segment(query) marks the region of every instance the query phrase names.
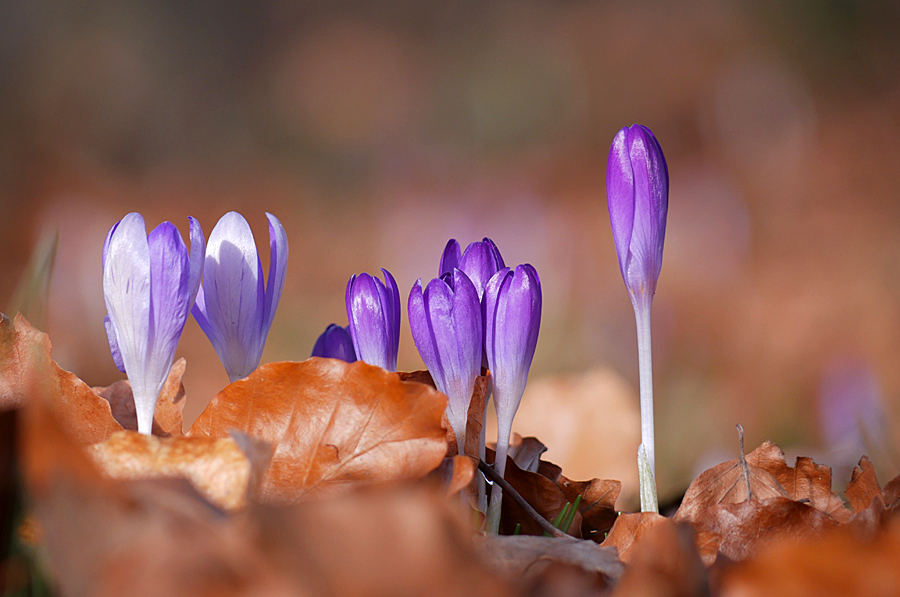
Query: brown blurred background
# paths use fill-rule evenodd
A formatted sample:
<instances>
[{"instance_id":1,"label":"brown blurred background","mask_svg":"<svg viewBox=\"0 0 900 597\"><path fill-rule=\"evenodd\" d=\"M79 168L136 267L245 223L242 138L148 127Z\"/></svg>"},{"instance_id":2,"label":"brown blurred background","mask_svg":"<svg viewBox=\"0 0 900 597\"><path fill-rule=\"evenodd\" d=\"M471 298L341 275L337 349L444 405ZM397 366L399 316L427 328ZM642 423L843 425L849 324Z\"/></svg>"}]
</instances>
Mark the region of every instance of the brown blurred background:
<instances>
[{"instance_id":1,"label":"brown blurred background","mask_svg":"<svg viewBox=\"0 0 900 597\"><path fill-rule=\"evenodd\" d=\"M303 360L328 322L346 323L343 289L351 273L389 268L406 296L416 277L432 278L447 238L468 242L490 235L509 263L532 262L543 277L544 323L517 431L540 436L571 476L623 477L631 494L638 433L636 340L632 310L618 270L608 221L604 177L608 146L617 129L638 121L654 130L669 160L671 194L664 264L654 308L654 358L659 479L663 495L678 494L700 467L737 454L734 423L743 423L749 447L768 439L836 466L841 485L861 452L870 453L884 481L898 473L900 394L900 11L893 1L560 2L301 2L230 0L185 2L10 0L0 4L0 308L9 309L34 247L59 231L59 249L45 312L29 303L29 315L52 336L56 361L95 386L118 379L104 338L100 251L106 230L126 212L141 211L150 227L169 219L186 232L189 214L199 219L208 235L221 214L235 209L247 216L268 259L264 210L278 215L288 231L291 247L287 286L263 360ZM190 319L178 353L187 357L188 420L228 381L209 343ZM404 320L400 369L422 367Z\"/></svg>"}]
</instances>

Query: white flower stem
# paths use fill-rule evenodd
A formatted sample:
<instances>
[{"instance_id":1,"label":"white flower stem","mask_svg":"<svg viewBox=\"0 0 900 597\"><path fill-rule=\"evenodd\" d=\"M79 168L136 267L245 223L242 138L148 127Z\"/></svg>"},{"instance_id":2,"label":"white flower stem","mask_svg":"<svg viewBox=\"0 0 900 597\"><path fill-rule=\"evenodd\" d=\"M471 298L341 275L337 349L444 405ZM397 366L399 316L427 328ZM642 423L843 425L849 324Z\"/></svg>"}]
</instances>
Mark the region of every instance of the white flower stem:
<instances>
[{"instance_id":1,"label":"white flower stem","mask_svg":"<svg viewBox=\"0 0 900 597\"><path fill-rule=\"evenodd\" d=\"M505 473L505 468L509 446L509 441L511 433L511 420L509 426L505 425L501 417L498 417L498 437L494 468L502 478ZM498 484L494 483L492 487L490 504L486 518L485 527L488 532L494 534L498 534L500 522L502 499L502 490Z\"/></svg>"},{"instance_id":2,"label":"white flower stem","mask_svg":"<svg viewBox=\"0 0 900 597\"><path fill-rule=\"evenodd\" d=\"M638 342L641 426L641 448L639 452L639 469L641 506L642 512L658 512L657 491L655 479L655 444L653 398L650 301L642 302L639 297L634 303Z\"/></svg>"}]
</instances>

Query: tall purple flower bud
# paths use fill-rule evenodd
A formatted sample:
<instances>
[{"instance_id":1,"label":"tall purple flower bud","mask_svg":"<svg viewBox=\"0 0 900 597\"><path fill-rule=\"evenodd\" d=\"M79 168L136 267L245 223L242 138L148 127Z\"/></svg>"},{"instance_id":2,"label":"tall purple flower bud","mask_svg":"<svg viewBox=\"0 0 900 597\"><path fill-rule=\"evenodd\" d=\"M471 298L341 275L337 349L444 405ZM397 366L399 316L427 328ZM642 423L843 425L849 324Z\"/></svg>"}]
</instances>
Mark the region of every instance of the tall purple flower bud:
<instances>
[{"instance_id":1,"label":"tall purple flower bud","mask_svg":"<svg viewBox=\"0 0 900 597\"><path fill-rule=\"evenodd\" d=\"M206 252L203 282L193 310L193 315L213 346L232 382L247 376L258 366L284 286L288 256L288 242L284 228L276 217L267 213L271 251L268 281L264 279L262 266L251 229L245 218L236 212L229 212L220 219L211 233Z\"/></svg>"},{"instance_id":2,"label":"tall purple flower bud","mask_svg":"<svg viewBox=\"0 0 900 597\"><path fill-rule=\"evenodd\" d=\"M176 348L197 293L203 269L204 235L198 222L190 217L191 249L189 253L176 227L165 221L147 235L144 220L139 213L130 213L112 227L106 238L102 255L104 296L108 312L105 325L113 358L118 368L127 374L132 387L139 433L151 434L156 401L172 365Z\"/></svg>"},{"instance_id":3,"label":"tall purple flower bud","mask_svg":"<svg viewBox=\"0 0 900 597\"><path fill-rule=\"evenodd\" d=\"M638 334L641 401L642 443L639 452L639 469L641 481L642 511L657 511L655 475L655 446L653 412L650 316L651 306L661 268L667 215L669 177L666 163L661 147L650 130L642 125L634 125L620 130L613 140L607 165L607 198L614 241L621 273L635 310Z\"/></svg>"},{"instance_id":4,"label":"tall purple flower bud","mask_svg":"<svg viewBox=\"0 0 900 597\"><path fill-rule=\"evenodd\" d=\"M478 293L479 301L483 297L484 289L491 277L499 270L506 266L498 249L492 240L485 237L482 241L470 243L464 252L461 252L459 243L454 238L448 241L441 258L438 275L452 274L453 270L457 268L464 272L473 283Z\"/></svg>"},{"instance_id":5,"label":"tall purple flower bud","mask_svg":"<svg viewBox=\"0 0 900 597\"><path fill-rule=\"evenodd\" d=\"M312 351L312 357L336 358L351 363L356 361L357 359L351 336L347 328L334 324L330 324L317 340Z\"/></svg>"},{"instance_id":6,"label":"tall purple flower bud","mask_svg":"<svg viewBox=\"0 0 900 597\"><path fill-rule=\"evenodd\" d=\"M421 279L417 280L409 295L408 312L412 335L419 352L435 383L437 389L447 395L449 400L447 410L448 418L456 436L459 455L464 453L467 416L476 378L480 374L483 330L480 300L475 286L461 270L455 268L451 274L447 274L431 281L423 291Z\"/></svg>"},{"instance_id":7,"label":"tall purple flower bud","mask_svg":"<svg viewBox=\"0 0 900 597\"><path fill-rule=\"evenodd\" d=\"M370 364L378 366L390 371L396 371L400 326L400 302L399 291L393 276L383 268L385 282L366 273L352 276L348 283L346 293L346 304L349 322L349 329L357 358Z\"/></svg>"},{"instance_id":8,"label":"tall purple flower bud","mask_svg":"<svg viewBox=\"0 0 900 597\"><path fill-rule=\"evenodd\" d=\"M513 420L524 392L539 333L542 302L541 286L537 272L530 264L516 266L515 271L505 267L494 275L487 284L484 295L485 345L489 367L492 375L494 399L498 422L498 433L495 468L500 475L504 474ZM492 493L488 519L489 528L496 532L499 522L501 497L499 487L495 486Z\"/></svg>"}]
</instances>

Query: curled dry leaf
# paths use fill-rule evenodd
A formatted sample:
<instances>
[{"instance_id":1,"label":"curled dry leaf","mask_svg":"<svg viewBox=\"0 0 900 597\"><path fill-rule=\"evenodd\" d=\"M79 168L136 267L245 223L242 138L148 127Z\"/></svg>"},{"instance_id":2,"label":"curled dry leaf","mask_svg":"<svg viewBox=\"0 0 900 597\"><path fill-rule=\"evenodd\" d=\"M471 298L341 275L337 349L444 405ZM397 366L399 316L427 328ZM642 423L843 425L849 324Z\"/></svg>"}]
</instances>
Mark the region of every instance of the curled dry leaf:
<instances>
[{"instance_id":1,"label":"curled dry leaf","mask_svg":"<svg viewBox=\"0 0 900 597\"><path fill-rule=\"evenodd\" d=\"M654 512L641 512L637 513L623 513L619 515L606 538L601 545L605 547L612 547L616 549L620 560L626 563L630 563L634 557L633 546L638 543L647 531L657 525L664 524L671 524L670 520Z\"/></svg>"},{"instance_id":2,"label":"curled dry leaf","mask_svg":"<svg viewBox=\"0 0 900 597\"><path fill-rule=\"evenodd\" d=\"M632 597L652 595L656 597L704 597L710 594L708 575L695 546L695 536L691 525L683 523L675 523L669 519L660 519L645 518L656 522L647 526L639 541L639 549L630 550L631 557L623 578L613 593L614 597Z\"/></svg>"},{"instance_id":3,"label":"curled dry leaf","mask_svg":"<svg viewBox=\"0 0 900 597\"><path fill-rule=\"evenodd\" d=\"M587 541L574 541L564 538L525 536L505 536L487 535L480 540L480 551L483 560L494 569L511 578L527 578L541 572L543 568L537 564L556 562L576 566L588 573L602 575L610 584L622 577L623 565L616 556L615 550Z\"/></svg>"},{"instance_id":4,"label":"curled dry leaf","mask_svg":"<svg viewBox=\"0 0 900 597\"><path fill-rule=\"evenodd\" d=\"M537 471L554 481L563 493L567 502L574 504L579 494L582 498L578 509L582 519L581 528L581 536L586 539L591 539L597 542L602 542L606 532L610 530L619 515L614 507L622 486L619 480L593 479L589 481L573 481L562 475L558 466L542 460Z\"/></svg>"},{"instance_id":5,"label":"curled dry leaf","mask_svg":"<svg viewBox=\"0 0 900 597\"><path fill-rule=\"evenodd\" d=\"M94 461L105 474L114 479L125 480L173 478L185 478L210 502L227 511L233 511L246 506L252 487L252 462L233 438L183 437L160 438L129 431L122 431L114 434L104 442L91 446L88 450Z\"/></svg>"},{"instance_id":6,"label":"curled dry leaf","mask_svg":"<svg viewBox=\"0 0 900 597\"><path fill-rule=\"evenodd\" d=\"M821 540L806 542L784 542L772 544L756 557L725 571L720 594L724 597L790 597L812 595L821 597L853 595L880 596L896 596L900 582L900 568L897 564L897 555L900 551L900 525L895 523L873 540L864 540L843 529L829 533Z\"/></svg>"},{"instance_id":7,"label":"curled dry leaf","mask_svg":"<svg viewBox=\"0 0 900 597\"><path fill-rule=\"evenodd\" d=\"M86 445L100 442L122 428L113 417L108 403L97 395L82 381L76 376L59 368L51 357L51 345L48 336L32 327L20 313L13 322L4 316L0 322L0 411L20 407L29 400L39 396L50 408L59 413L60 423L77 444Z\"/></svg>"},{"instance_id":8,"label":"curled dry leaf","mask_svg":"<svg viewBox=\"0 0 900 597\"><path fill-rule=\"evenodd\" d=\"M845 494L852 510L858 513L868 509L876 497L883 497L881 488L878 482L874 467L867 457L863 456L852 472L851 478L845 490Z\"/></svg>"},{"instance_id":9,"label":"curled dry leaf","mask_svg":"<svg viewBox=\"0 0 900 597\"><path fill-rule=\"evenodd\" d=\"M562 511L566 504L566 497L555 482L536 472L522 471L512 458L508 457L504 478L525 500L539 514L549 521L553 521ZM542 535L543 531L537 522L505 492L503 499L500 528L503 534L512 536L517 526L521 524L521 533L525 535ZM568 532L576 536L580 536L581 517L577 513Z\"/></svg>"},{"instance_id":10,"label":"curled dry leaf","mask_svg":"<svg viewBox=\"0 0 900 597\"><path fill-rule=\"evenodd\" d=\"M824 531L836 527L839 523L826 514L804 503L783 497L761 500L750 500L737 504L723 504L708 511L702 519L693 522L698 534L698 546L703 562L710 566L720 554L734 561L740 561L752 556L763 546L776 541L807 541L821 536Z\"/></svg>"},{"instance_id":11,"label":"curled dry leaf","mask_svg":"<svg viewBox=\"0 0 900 597\"><path fill-rule=\"evenodd\" d=\"M153 436L183 436L183 412L185 404L185 392L182 380L186 367L186 360L182 358L175 362L157 400L152 429ZM131 386L128 380L120 380L107 387L94 387L93 391L109 403L113 417L126 430L137 431L137 421L134 400Z\"/></svg>"},{"instance_id":12,"label":"curled dry leaf","mask_svg":"<svg viewBox=\"0 0 900 597\"><path fill-rule=\"evenodd\" d=\"M308 494L336 494L355 484L422 477L440 464L447 451L446 434L440 423L447 397L420 383L403 382L395 374L359 361L352 364L333 359L313 358L303 362L272 363L261 366L247 378L231 384L216 396L192 426L189 436L223 438L234 428L273 445L273 457L260 489L260 498L265 502L283 504L294 503Z\"/></svg>"}]
</instances>

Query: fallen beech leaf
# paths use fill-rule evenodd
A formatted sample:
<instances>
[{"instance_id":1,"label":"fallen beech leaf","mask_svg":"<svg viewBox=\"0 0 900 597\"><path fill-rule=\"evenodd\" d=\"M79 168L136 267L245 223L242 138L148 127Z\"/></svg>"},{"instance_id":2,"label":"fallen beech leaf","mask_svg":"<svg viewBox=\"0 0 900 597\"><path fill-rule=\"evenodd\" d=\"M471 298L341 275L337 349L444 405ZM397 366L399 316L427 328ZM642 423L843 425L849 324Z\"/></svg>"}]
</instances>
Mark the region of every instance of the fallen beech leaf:
<instances>
[{"instance_id":1,"label":"fallen beech leaf","mask_svg":"<svg viewBox=\"0 0 900 597\"><path fill-rule=\"evenodd\" d=\"M846 507L840 497L831 491L832 479L832 472L830 467L817 464L809 457L797 457L794 467L788 466L784 459L784 454L779 448L778 453L779 457L775 457L775 450L771 450L772 457L761 457L756 465L766 470L778 479L780 484L793 500L802 501L827 514L839 522L848 522L852 513Z\"/></svg>"},{"instance_id":2,"label":"fallen beech leaf","mask_svg":"<svg viewBox=\"0 0 900 597\"><path fill-rule=\"evenodd\" d=\"M510 585L480 559L473 548L472 529L461 517L458 507L442 495L427 488L387 485L368 488L326 500L311 500L287 508L253 507L249 513L260 529L254 533L277 567L288 572L292 580L300 589L297 594L348 597L425 595L439 597L470 595L511 596Z\"/></svg>"},{"instance_id":3,"label":"fallen beech leaf","mask_svg":"<svg viewBox=\"0 0 900 597\"><path fill-rule=\"evenodd\" d=\"M899 475L887 483L882 490L886 508L892 512L900 510L900 475Z\"/></svg>"},{"instance_id":4,"label":"fallen beech leaf","mask_svg":"<svg viewBox=\"0 0 900 597\"><path fill-rule=\"evenodd\" d=\"M51 345L48 336L32 327L22 315L18 313L13 324L5 315L0 322L0 377L0 411L22 406L30 398L39 394L47 405L59 413L60 423L77 444L86 445L100 442L122 428L114 419L107 402L93 393L89 387L75 375L59 368L51 357Z\"/></svg>"},{"instance_id":5,"label":"fallen beech leaf","mask_svg":"<svg viewBox=\"0 0 900 597\"><path fill-rule=\"evenodd\" d=\"M216 439L203 437L160 438L122 430L105 441L90 447L88 451L101 470L113 479L126 480L170 478L184 477L210 502L227 511L237 510L246 506L251 483L251 462L233 438Z\"/></svg>"},{"instance_id":6,"label":"fallen beech leaf","mask_svg":"<svg viewBox=\"0 0 900 597\"><path fill-rule=\"evenodd\" d=\"M559 538L528 536L505 536L489 535L481 538L479 551L483 560L487 565L511 578L527 578L543 571L535 565L540 562L553 561L576 566L587 572L601 575L613 583L622 576L623 567L614 550L589 541L576 541L564 538Z\"/></svg>"},{"instance_id":7,"label":"fallen beech leaf","mask_svg":"<svg viewBox=\"0 0 900 597\"><path fill-rule=\"evenodd\" d=\"M710 595L708 575L695 546L695 537L691 525L683 523L675 523L668 518L648 527L641 537L639 548L632 551L632 557L621 581L613 592L614 597L650 596L659 597L697 597Z\"/></svg>"},{"instance_id":8,"label":"fallen beech leaf","mask_svg":"<svg viewBox=\"0 0 900 597\"><path fill-rule=\"evenodd\" d=\"M721 537L716 550L730 560L741 561L751 556L762 546L773 541L803 541L819 537L825 530L836 527L839 523L825 513L806 504L782 496L763 500L750 500L737 504L722 504L706 512L704 517L693 522L699 535L704 535L704 545L715 545L708 535ZM701 558L709 566L715 561L717 553L701 550Z\"/></svg>"},{"instance_id":9,"label":"fallen beech leaf","mask_svg":"<svg viewBox=\"0 0 900 597\"><path fill-rule=\"evenodd\" d=\"M858 465L852 471L851 479L846 487L845 494L852 510L855 512L861 512L869 508L873 500L877 496L882 496L882 490L878 482L874 467L867 457L863 456L859 461Z\"/></svg>"},{"instance_id":10,"label":"fallen beech leaf","mask_svg":"<svg viewBox=\"0 0 900 597\"><path fill-rule=\"evenodd\" d=\"M626 564L631 562L634 556L633 546L638 543L647 531L656 525L672 523L669 519L654 512L640 512L638 513L623 513L619 515L606 538L601 545L605 547L612 547L616 549L620 560Z\"/></svg>"},{"instance_id":11,"label":"fallen beech leaf","mask_svg":"<svg viewBox=\"0 0 900 597\"><path fill-rule=\"evenodd\" d=\"M476 380L467 414L466 435L464 447L466 455L477 459L479 455L481 433L485 411L485 400L489 380L489 376L479 376ZM441 422L447 431L448 457L458 453L456 437L445 411Z\"/></svg>"},{"instance_id":12,"label":"fallen beech leaf","mask_svg":"<svg viewBox=\"0 0 900 597\"><path fill-rule=\"evenodd\" d=\"M751 496L760 500L778 497L790 497L774 475L766 469L774 468L773 463L784 462L781 450L773 444L766 442L746 457L749 473L749 481L745 474L740 458L725 462L703 472L691 483L674 518L676 522L697 522L704 518L706 513L720 504L736 504L748 500Z\"/></svg>"},{"instance_id":13,"label":"fallen beech leaf","mask_svg":"<svg viewBox=\"0 0 900 597\"><path fill-rule=\"evenodd\" d=\"M182 358L175 362L157 400L152 429L153 436L183 436L183 415L185 392L182 380L186 366L186 360ZM93 387L93 392L109 402L113 417L125 430L137 431L137 421L134 400L130 383L127 379L118 381L107 387Z\"/></svg>"},{"instance_id":14,"label":"fallen beech leaf","mask_svg":"<svg viewBox=\"0 0 900 597\"><path fill-rule=\"evenodd\" d=\"M273 445L273 457L260 489L260 499L269 503L286 504L296 502L308 494L333 494L341 492L356 484L410 478L420 478L438 466L447 452L446 435L440 421L447 400L442 394L420 383L401 382L397 375L359 361L352 364L333 359L312 358L302 362L269 363L260 367L248 377L231 384L216 396L195 422L188 435L195 437L227 437L229 430L236 429Z\"/></svg>"},{"instance_id":15,"label":"fallen beech leaf","mask_svg":"<svg viewBox=\"0 0 900 597\"><path fill-rule=\"evenodd\" d=\"M535 437L521 437L518 433L514 433L512 441L510 442L509 455L523 471L537 472L541 461L540 456L547 451L547 447Z\"/></svg>"},{"instance_id":16,"label":"fallen beech leaf","mask_svg":"<svg viewBox=\"0 0 900 597\"><path fill-rule=\"evenodd\" d=\"M818 541L804 542L774 543L761 552L757 557L726 570L723 576L721 595L725 597L797 597L801 596L840 597L851 595L878 597L890 597L896 595L900 584L900 568L897 564L897 555L900 551L900 526L896 524L873 540L862 540L840 528Z\"/></svg>"},{"instance_id":17,"label":"fallen beech leaf","mask_svg":"<svg viewBox=\"0 0 900 597\"><path fill-rule=\"evenodd\" d=\"M476 460L470 457L456 455L451 457L446 457L437 468L432 471L421 480L426 483L434 483L444 491L448 497L457 494L467 488L474 480L477 467Z\"/></svg>"},{"instance_id":18,"label":"fallen beech leaf","mask_svg":"<svg viewBox=\"0 0 900 597\"><path fill-rule=\"evenodd\" d=\"M538 472L556 483L569 503L575 503L576 498L581 495L582 499L579 505L579 512L582 518L582 537L599 542L603 541L604 533L610 530L618 515L614 505L621 490L621 483L617 480L592 479L588 481L573 481L562 475L562 469L555 464L545 461L539 461Z\"/></svg>"}]
</instances>

